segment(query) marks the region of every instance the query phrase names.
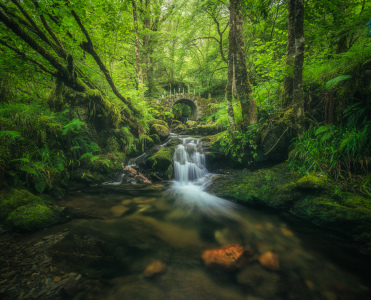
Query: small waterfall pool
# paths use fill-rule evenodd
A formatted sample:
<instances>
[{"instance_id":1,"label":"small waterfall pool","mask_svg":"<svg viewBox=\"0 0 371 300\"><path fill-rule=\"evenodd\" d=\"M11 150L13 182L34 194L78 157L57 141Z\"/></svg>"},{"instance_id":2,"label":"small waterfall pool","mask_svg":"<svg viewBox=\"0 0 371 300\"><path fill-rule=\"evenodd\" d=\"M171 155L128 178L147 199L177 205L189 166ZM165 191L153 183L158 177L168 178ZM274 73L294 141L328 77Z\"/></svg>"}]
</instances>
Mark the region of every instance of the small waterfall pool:
<instances>
[{"instance_id":1,"label":"small waterfall pool","mask_svg":"<svg viewBox=\"0 0 371 300\"><path fill-rule=\"evenodd\" d=\"M347 241L338 236L297 220L284 218L275 213L248 209L209 194L204 191L211 175L207 171L200 140L185 137L174 153L174 169L176 180L170 183L146 185L110 185L86 189L68 195L60 200L60 205L67 207L72 221L51 228L40 234L48 235L69 232L64 239L55 244L50 252L53 262L68 272L74 272L83 274L83 290L72 299L146 299L197 300L201 299L248 300L270 299L275 300L296 300L317 299L321 300L370 299L370 262L347 246ZM207 268L202 261L203 251L237 243L242 245L253 253L249 263L240 269L224 271ZM278 257L279 267L274 270L264 267L259 260L259 256L270 251ZM163 267L162 273L152 277L146 276L149 267L157 263Z\"/></svg>"}]
</instances>

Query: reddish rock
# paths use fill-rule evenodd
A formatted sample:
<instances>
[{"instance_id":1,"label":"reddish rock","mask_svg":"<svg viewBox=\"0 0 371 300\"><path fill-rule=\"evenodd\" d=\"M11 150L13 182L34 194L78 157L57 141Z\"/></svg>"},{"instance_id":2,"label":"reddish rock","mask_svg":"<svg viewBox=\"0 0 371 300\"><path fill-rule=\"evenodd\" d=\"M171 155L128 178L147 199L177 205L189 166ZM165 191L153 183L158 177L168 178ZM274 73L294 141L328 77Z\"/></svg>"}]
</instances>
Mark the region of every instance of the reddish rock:
<instances>
[{"instance_id":1,"label":"reddish rock","mask_svg":"<svg viewBox=\"0 0 371 300\"><path fill-rule=\"evenodd\" d=\"M279 270L279 260L278 256L270 251L268 251L261 255L260 255L258 259L261 265L264 267L268 269L275 270Z\"/></svg>"},{"instance_id":2,"label":"reddish rock","mask_svg":"<svg viewBox=\"0 0 371 300\"><path fill-rule=\"evenodd\" d=\"M135 177L138 173L134 168L128 167L129 168L123 167L123 173L128 176L133 177Z\"/></svg>"},{"instance_id":3,"label":"reddish rock","mask_svg":"<svg viewBox=\"0 0 371 300\"><path fill-rule=\"evenodd\" d=\"M142 183L149 184L153 183L143 175L141 174L136 175L134 178L135 179L137 183Z\"/></svg>"},{"instance_id":4,"label":"reddish rock","mask_svg":"<svg viewBox=\"0 0 371 300\"><path fill-rule=\"evenodd\" d=\"M156 261L147 266L144 272L144 276L148 277L152 277L159 274L164 273L162 272L166 271L166 265L160 261L158 261L160 260Z\"/></svg>"},{"instance_id":5,"label":"reddish rock","mask_svg":"<svg viewBox=\"0 0 371 300\"><path fill-rule=\"evenodd\" d=\"M123 183L130 183L135 184L140 183L151 184L152 182L134 168L130 167L127 168L123 166L123 171L122 171L125 175L123 179Z\"/></svg>"},{"instance_id":6,"label":"reddish rock","mask_svg":"<svg viewBox=\"0 0 371 300\"><path fill-rule=\"evenodd\" d=\"M227 245L217 249L205 250L202 255L203 263L208 267L214 267L226 269L231 269L229 270L240 268L246 264L248 256L251 256L251 252L250 254L245 247L239 244L230 244L232 245Z\"/></svg>"}]
</instances>

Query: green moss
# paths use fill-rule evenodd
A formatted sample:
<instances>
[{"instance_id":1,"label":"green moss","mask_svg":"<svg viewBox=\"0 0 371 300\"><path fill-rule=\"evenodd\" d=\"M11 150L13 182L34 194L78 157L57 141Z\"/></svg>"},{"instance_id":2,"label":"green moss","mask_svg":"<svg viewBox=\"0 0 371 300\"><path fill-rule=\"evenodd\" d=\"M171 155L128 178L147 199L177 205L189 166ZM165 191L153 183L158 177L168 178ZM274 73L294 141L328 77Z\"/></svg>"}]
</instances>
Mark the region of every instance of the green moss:
<instances>
[{"instance_id":1,"label":"green moss","mask_svg":"<svg viewBox=\"0 0 371 300\"><path fill-rule=\"evenodd\" d=\"M10 189L12 190L4 191L0 196L0 220L5 220L11 212L20 207L29 204L43 204L46 202L41 198L36 196L26 190Z\"/></svg>"},{"instance_id":2,"label":"green moss","mask_svg":"<svg viewBox=\"0 0 371 300\"><path fill-rule=\"evenodd\" d=\"M154 119L150 119L152 120L148 120L147 122L149 126L150 127L155 124L160 125L167 127L168 127L168 126L167 122L163 121L164 120Z\"/></svg>"},{"instance_id":3,"label":"green moss","mask_svg":"<svg viewBox=\"0 0 371 300\"><path fill-rule=\"evenodd\" d=\"M188 121L186 122L187 126L191 128L192 127L193 127L197 126L197 122L195 121L189 120L191 121Z\"/></svg>"},{"instance_id":4,"label":"green moss","mask_svg":"<svg viewBox=\"0 0 371 300\"><path fill-rule=\"evenodd\" d=\"M342 204L345 206L359 209L362 208L367 210L371 210L371 199L357 194L347 193L343 199L343 200Z\"/></svg>"},{"instance_id":5,"label":"green moss","mask_svg":"<svg viewBox=\"0 0 371 300\"><path fill-rule=\"evenodd\" d=\"M56 222L57 216L52 209L44 205L38 205L31 204L19 207L10 214L6 220L5 225L10 228L25 231L32 231L41 229L46 227Z\"/></svg>"},{"instance_id":6,"label":"green moss","mask_svg":"<svg viewBox=\"0 0 371 300\"><path fill-rule=\"evenodd\" d=\"M291 109L289 109L285 112L283 117L282 118L278 120L278 124L287 126L287 127L291 128L295 128L295 123L296 125L294 111L291 107Z\"/></svg>"},{"instance_id":7,"label":"green moss","mask_svg":"<svg viewBox=\"0 0 371 300\"><path fill-rule=\"evenodd\" d=\"M115 152L119 151L120 147L120 143L117 141L115 137L110 137L109 139L108 137L106 149L109 152Z\"/></svg>"},{"instance_id":8,"label":"green moss","mask_svg":"<svg viewBox=\"0 0 371 300\"><path fill-rule=\"evenodd\" d=\"M207 125L191 127L185 130L185 134L198 135L209 135L216 134L219 130L219 128L215 125L211 124L207 124Z\"/></svg>"},{"instance_id":9,"label":"green moss","mask_svg":"<svg viewBox=\"0 0 371 300\"><path fill-rule=\"evenodd\" d=\"M297 188L301 190L310 191L308 190L315 191L319 191L328 189L328 190L332 188L331 182L326 175L317 175L307 174L296 182Z\"/></svg>"},{"instance_id":10,"label":"green moss","mask_svg":"<svg viewBox=\"0 0 371 300\"><path fill-rule=\"evenodd\" d=\"M171 164L168 168L166 172L167 179L169 179L169 180L173 178L174 168L173 170L173 165Z\"/></svg>"},{"instance_id":11,"label":"green moss","mask_svg":"<svg viewBox=\"0 0 371 300\"><path fill-rule=\"evenodd\" d=\"M365 207L360 206L358 207L348 207L343 205L337 200L327 196L322 195L320 196L307 196L304 200L297 202L291 211L295 214L308 220L318 225L324 226L350 234L354 237L365 232L370 232L371 228L371 210Z\"/></svg>"},{"instance_id":12,"label":"green moss","mask_svg":"<svg viewBox=\"0 0 371 300\"><path fill-rule=\"evenodd\" d=\"M184 125L181 121L177 120L172 120L171 126L173 127L177 127L177 126L181 125L185 126Z\"/></svg>"},{"instance_id":13,"label":"green moss","mask_svg":"<svg viewBox=\"0 0 371 300\"><path fill-rule=\"evenodd\" d=\"M234 176L220 176L215 178L209 189L210 191L218 196L237 200L241 202L252 206L259 205L277 207L287 207L289 202L292 201L291 197L281 197L278 195L284 195L287 189L293 190L293 185L291 182L296 180L299 175L290 171L288 167L284 164L280 164L270 169L262 169L258 171L247 173L241 172ZM279 188L285 186L284 190Z\"/></svg>"},{"instance_id":14,"label":"green moss","mask_svg":"<svg viewBox=\"0 0 371 300\"><path fill-rule=\"evenodd\" d=\"M174 147L166 147L161 149L147 160L147 167L148 167L157 171L161 171L166 172L168 169L170 165L172 165L174 151Z\"/></svg>"}]
</instances>

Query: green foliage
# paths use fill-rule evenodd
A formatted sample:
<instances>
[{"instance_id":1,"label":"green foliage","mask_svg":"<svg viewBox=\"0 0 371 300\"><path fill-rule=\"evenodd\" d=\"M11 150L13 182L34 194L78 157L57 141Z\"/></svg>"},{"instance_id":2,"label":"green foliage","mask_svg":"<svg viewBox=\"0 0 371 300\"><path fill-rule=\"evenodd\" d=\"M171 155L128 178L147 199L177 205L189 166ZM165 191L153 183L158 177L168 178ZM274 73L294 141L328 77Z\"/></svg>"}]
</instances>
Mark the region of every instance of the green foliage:
<instances>
[{"instance_id":1,"label":"green foliage","mask_svg":"<svg viewBox=\"0 0 371 300\"><path fill-rule=\"evenodd\" d=\"M350 75L341 75L329 80L326 84L326 88L329 89L335 88L340 82L347 80L353 77Z\"/></svg>"},{"instance_id":2,"label":"green foliage","mask_svg":"<svg viewBox=\"0 0 371 300\"><path fill-rule=\"evenodd\" d=\"M318 126L311 129L304 133L303 136L297 138L292 145L292 150L289 157L290 165L306 173L310 171L320 171L328 174L336 180L348 180L353 176L360 174L364 174L368 172L371 159L371 121L362 117L362 109L354 110L358 105L352 105L344 113L345 118L348 122L346 127L331 125ZM365 192L371 194L371 185L361 189ZM361 123L363 126L356 126Z\"/></svg>"},{"instance_id":3,"label":"green foliage","mask_svg":"<svg viewBox=\"0 0 371 300\"><path fill-rule=\"evenodd\" d=\"M174 117L174 118L179 120L182 118L187 118L191 117L192 113L191 107L189 105L182 103L178 103L173 106L172 110Z\"/></svg>"},{"instance_id":4,"label":"green foliage","mask_svg":"<svg viewBox=\"0 0 371 300\"><path fill-rule=\"evenodd\" d=\"M78 129L79 131L83 125L84 126L86 125L85 122L80 121L80 120L76 118L64 126L63 127L62 135L65 135L69 133L78 133Z\"/></svg>"},{"instance_id":5,"label":"green foliage","mask_svg":"<svg viewBox=\"0 0 371 300\"><path fill-rule=\"evenodd\" d=\"M236 131L231 134L231 132L227 131L219 137L217 141L213 145L214 150L220 151L226 155L228 155L235 161L242 162L249 165L254 162L257 155L256 151L257 147L257 137L258 129L257 125L250 125L246 131L240 132Z\"/></svg>"}]
</instances>

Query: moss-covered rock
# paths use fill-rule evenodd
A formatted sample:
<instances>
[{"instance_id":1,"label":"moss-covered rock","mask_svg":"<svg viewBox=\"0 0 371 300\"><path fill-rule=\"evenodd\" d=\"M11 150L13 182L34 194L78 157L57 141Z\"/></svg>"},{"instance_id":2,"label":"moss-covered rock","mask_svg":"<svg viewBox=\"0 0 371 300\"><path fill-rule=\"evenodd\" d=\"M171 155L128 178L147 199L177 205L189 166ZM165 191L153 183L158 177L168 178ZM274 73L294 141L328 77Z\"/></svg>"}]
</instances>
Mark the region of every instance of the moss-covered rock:
<instances>
[{"instance_id":1,"label":"moss-covered rock","mask_svg":"<svg viewBox=\"0 0 371 300\"><path fill-rule=\"evenodd\" d=\"M23 206L19 207L11 213L8 217L5 222L6 226L13 229L24 231L33 231L37 230L42 229L56 222L57 220L57 214L50 208L44 205L36 204L30 204Z\"/></svg>"},{"instance_id":2,"label":"moss-covered rock","mask_svg":"<svg viewBox=\"0 0 371 300\"><path fill-rule=\"evenodd\" d=\"M150 131L151 134L155 134L159 136L161 140L164 140L169 136L170 132L169 128L165 126L157 124L155 124L151 126Z\"/></svg>"},{"instance_id":3,"label":"moss-covered rock","mask_svg":"<svg viewBox=\"0 0 371 300\"><path fill-rule=\"evenodd\" d=\"M146 163L147 167L156 171L166 172L173 161L174 147L166 147L161 149L156 153L153 156L149 157Z\"/></svg>"},{"instance_id":4,"label":"moss-covered rock","mask_svg":"<svg viewBox=\"0 0 371 300\"><path fill-rule=\"evenodd\" d=\"M177 132L181 132L185 130L185 126L182 124L181 124L177 126L173 129L173 131L179 133Z\"/></svg>"},{"instance_id":5,"label":"moss-covered rock","mask_svg":"<svg viewBox=\"0 0 371 300\"><path fill-rule=\"evenodd\" d=\"M0 221L5 220L9 215L13 211L19 207L29 204L45 204L45 200L39 197L34 195L28 191L24 190L11 189L2 192L0 196Z\"/></svg>"},{"instance_id":6,"label":"moss-covered rock","mask_svg":"<svg viewBox=\"0 0 371 300\"><path fill-rule=\"evenodd\" d=\"M176 128L177 126L181 125L185 126L184 125L181 121L177 120L172 120L171 126L172 128Z\"/></svg>"},{"instance_id":7,"label":"moss-covered rock","mask_svg":"<svg viewBox=\"0 0 371 300\"><path fill-rule=\"evenodd\" d=\"M320 191L328 189L331 189L331 183L327 176L323 174L313 175L315 174L307 174L296 182L296 185L298 189L306 191Z\"/></svg>"},{"instance_id":8,"label":"moss-covered rock","mask_svg":"<svg viewBox=\"0 0 371 300\"><path fill-rule=\"evenodd\" d=\"M290 182L295 182L300 176L299 174L290 170L286 164L280 164L268 169L263 169L253 172L246 173L242 172L232 176L226 175L220 175L215 178L208 190L218 196L236 200L239 202L253 206L259 205L266 206L270 206L278 208L284 208L289 206L292 201L291 197L287 197L286 194L288 189L293 190L294 184ZM282 195L286 197L281 197Z\"/></svg>"},{"instance_id":9,"label":"moss-covered rock","mask_svg":"<svg viewBox=\"0 0 371 300\"><path fill-rule=\"evenodd\" d=\"M193 127L197 126L197 122L195 121L190 120L186 122L187 126L191 128L192 127Z\"/></svg>"},{"instance_id":10,"label":"moss-covered rock","mask_svg":"<svg viewBox=\"0 0 371 300\"><path fill-rule=\"evenodd\" d=\"M168 127L168 126L167 122L162 120L156 119L150 119L152 120L148 120L147 122L150 127L155 124L160 125L167 127Z\"/></svg>"},{"instance_id":11,"label":"moss-covered rock","mask_svg":"<svg viewBox=\"0 0 371 300\"><path fill-rule=\"evenodd\" d=\"M357 241L362 242L363 246L363 251L371 253L371 208L371 198L353 193L342 193L339 195L335 195L331 181L324 175L318 175L308 174L303 177L298 172L293 172L284 164L280 164L270 168L247 173L243 172L233 175L223 175L215 176L208 190L218 196L237 201L248 206L254 207L259 206L272 207L289 211L296 216L300 217L315 224L342 232L350 236Z\"/></svg>"},{"instance_id":12,"label":"moss-covered rock","mask_svg":"<svg viewBox=\"0 0 371 300\"><path fill-rule=\"evenodd\" d=\"M184 131L185 134L196 135L213 135L219 132L219 128L216 125L212 124L206 124L208 125L196 126L188 128Z\"/></svg>"}]
</instances>

